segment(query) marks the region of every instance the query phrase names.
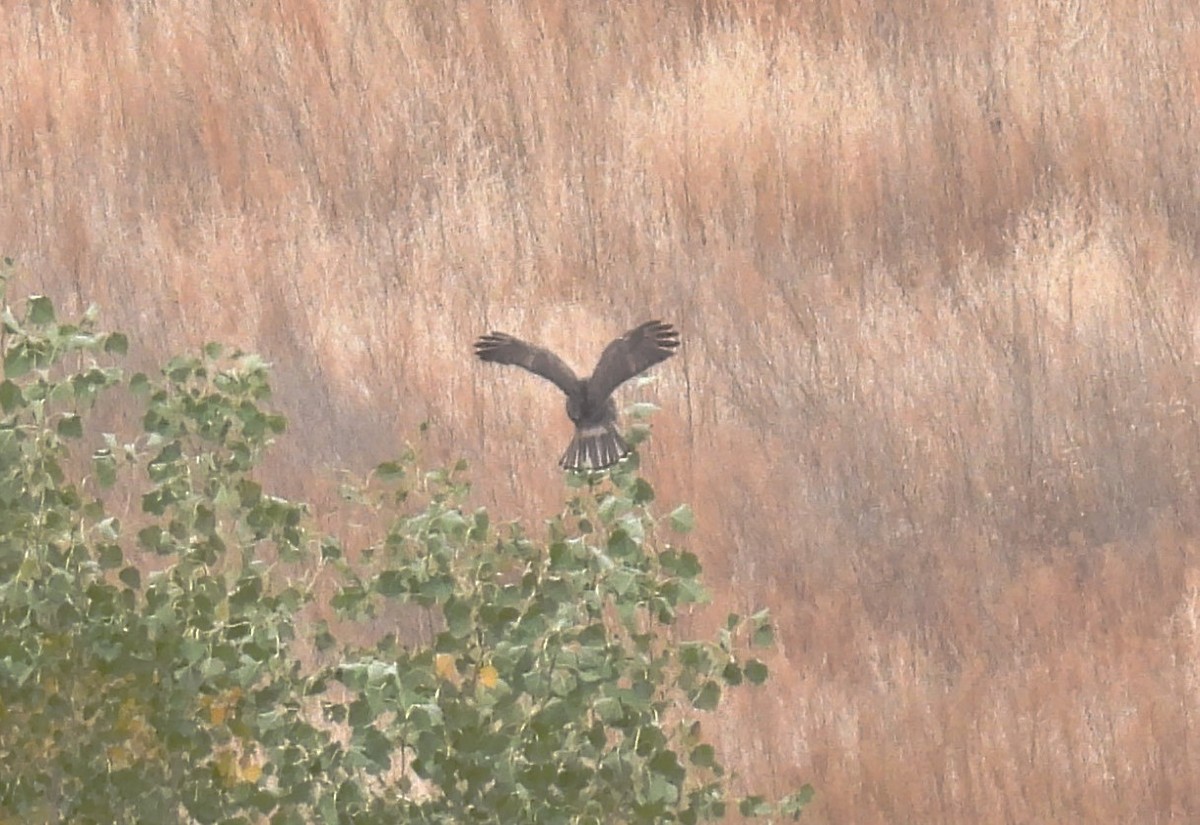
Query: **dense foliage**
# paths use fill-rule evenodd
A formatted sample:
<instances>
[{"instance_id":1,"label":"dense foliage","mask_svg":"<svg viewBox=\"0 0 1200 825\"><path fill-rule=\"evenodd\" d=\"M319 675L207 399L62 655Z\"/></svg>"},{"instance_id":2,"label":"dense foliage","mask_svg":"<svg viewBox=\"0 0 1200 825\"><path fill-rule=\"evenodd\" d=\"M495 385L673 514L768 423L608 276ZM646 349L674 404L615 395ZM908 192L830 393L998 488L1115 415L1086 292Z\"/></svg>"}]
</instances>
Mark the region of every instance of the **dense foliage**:
<instances>
[{"instance_id":1,"label":"dense foliage","mask_svg":"<svg viewBox=\"0 0 1200 825\"><path fill-rule=\"evenodd\" d=\"M729 687L766 680L767 668L747 651L772 642L767 616L731 617L715 642L679 642L671 629L679 612L705 599L697 558L674 542L693 522L686 506L660 518L649 509L654 494L632 461L605 478L576 479L564 512L535 537L519 524L492 525L486 510L467 508L463 469L423 471L413 453L378 467L371 482L347 493L378 520L380 540L352 551L313 530L306 507L266 493L251 472L286 422L268 409L268 369L257 357L209 345L198 355L173 358L158 375L126 375L115 365L128 349L125 335L96 331L94 311L71 323L59 322L50 299L34 296L17 312L3 300L0 448L0 822L693 822L725 815L729 780L701 733L701 720ZM368 647L346 643L397 609L423 611L433 629L424 642L387 635ZM142 407L141 432L126 438L93 430L87 415L98 401L124 410L128 394ZM743 814L797 814L812 792L807 788L773 806L754 796L738 801Z\"/></svg>"}]
</instances>

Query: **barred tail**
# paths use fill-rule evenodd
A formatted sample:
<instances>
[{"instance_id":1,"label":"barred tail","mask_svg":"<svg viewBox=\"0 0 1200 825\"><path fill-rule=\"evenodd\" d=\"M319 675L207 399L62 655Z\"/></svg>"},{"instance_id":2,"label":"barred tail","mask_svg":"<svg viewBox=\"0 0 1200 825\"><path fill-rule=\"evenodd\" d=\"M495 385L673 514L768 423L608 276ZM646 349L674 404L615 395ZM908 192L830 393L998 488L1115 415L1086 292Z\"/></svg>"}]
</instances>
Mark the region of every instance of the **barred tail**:
<instances>
[{"instance_id":1,"label":"barred tail","mask_svg":"<svg viewBox=\"0 0 1200 825\"><path fill-rule=\"evenodd\" d=\"M577 429L574 438L559 462L562 468L575 471L600 470L612 466L630 453L630 448L617 431L614 423L609 423L596 426Z\"/></svg>"}]
</instances>

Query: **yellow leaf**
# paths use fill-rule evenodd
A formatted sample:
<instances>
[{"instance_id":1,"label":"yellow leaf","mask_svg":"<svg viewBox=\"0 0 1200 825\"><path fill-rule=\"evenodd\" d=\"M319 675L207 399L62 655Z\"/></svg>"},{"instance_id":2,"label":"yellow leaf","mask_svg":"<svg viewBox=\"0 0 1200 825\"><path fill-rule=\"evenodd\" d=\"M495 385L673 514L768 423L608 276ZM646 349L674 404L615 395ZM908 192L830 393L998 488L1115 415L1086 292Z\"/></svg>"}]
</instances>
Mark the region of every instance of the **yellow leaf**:
<instances>
[{"instance_id":1,"label":"yellow leaf","mask_svg":"<svg viewBox=\"0 0 1200 825\"><path fill-rule=\"evenodd\" d=\"M262 765L247 758L242 760L239 772L239 777L244 781L252 783L256 783L261 777L263 770Z\"/></svg>"},{"instance_id":2,"label":"yellow leaf","mask_svg":"<svg viewBox=\"0 0 1200 825\"><path fill-rule=\"evenodd\" d=\"M435 671L439 678L449 681L457 681L459 675L455 663L454 657L449 654L438 654L435 658Z\"/></svg>"},{"instance_id":3,"label":"yellow leaf","mask_svg":"<svg viewBox=\"0 0 1200 825\"><path fill-rule=\"evenodd\" d=\"M107 756L112 767L118 769L128 767L132 761L132 754L129 749L121 745L112 745L107 748Z\"/></svg>"},{"instance_id":4,"label":"yellow leaf","mask_svg":"<svg viewBox=\"0 0 1200 825\"><path fill-rule=\"evenodd\" d=\"M216 762L215 767L218 774L227 786L231 784L236 777L238 768L234 754L230 751L222 751L216 758Z\"/></svg>"},{"instance_id":5,"label":"yellow leaf","mask_svg":"<svg viewBox=\"0 0 1200 825\"><path fill-rule=\"evenodd\" d=\"M489 664L480 668L479 673L479 681L482 686L486 688L494 688L497 684L499 680L499 675L497 669L493 666Z\"/></svg>"}]
</instances>

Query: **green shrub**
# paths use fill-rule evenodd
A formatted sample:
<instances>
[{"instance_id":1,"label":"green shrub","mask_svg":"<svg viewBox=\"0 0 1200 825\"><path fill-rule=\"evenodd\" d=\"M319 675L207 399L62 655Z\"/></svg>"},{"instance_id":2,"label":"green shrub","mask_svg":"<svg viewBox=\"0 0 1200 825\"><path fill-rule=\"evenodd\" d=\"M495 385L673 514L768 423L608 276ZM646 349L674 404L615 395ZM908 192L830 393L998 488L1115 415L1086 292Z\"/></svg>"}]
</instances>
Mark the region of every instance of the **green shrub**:
<instances>
[{"instance_id":1,"label":"green shrub","mask_svg":"<svg viewBox=\"0 0 1200 825\"><path fill-rule=\"evenodd\" d=\"M3 299L0 417L0 822L693 822L725 815L728 777L701 736L701 719L731 686L765 681L767 668L748 651L772 642L767 616L731 617L715 642L678 642L672 627L679 612L705 599L697 557L674 542L693 524L686 506L660 518L649 509L654 494L633 460L606 478L577 479L568 505L537 538L518 523L493 525L486 511L467 509L464 469L422 471L413 452L377 468L371 483L349 493L374 513L384 537L350 557L333 537L315 535L305 507L265 493L251 472L286 422L268 409L268 367L254 356L207 345L199 355L171 359L158 376L125 376L115 364L127 351L125 335L96 332L93 310L75 323L60 323L49 299L35 295L17 312ZM367 650L337 640L345 628L372 628L381 610L398 601L426 614L435 629L428 645L389 635ZM98 398L128 394L143 406L142 433L126 441L89 430L87 416ZM797 814L812 793L808 787L772 807L755 796L739 802L742 814ZM326 603L317 604L316 577L335 582ZM131 500L130 513L114 515L111 503ZM337 635L317 615L337 616ZM81 457L81 446L91 438L100 446Z\"/></svg>"}]
</instances>

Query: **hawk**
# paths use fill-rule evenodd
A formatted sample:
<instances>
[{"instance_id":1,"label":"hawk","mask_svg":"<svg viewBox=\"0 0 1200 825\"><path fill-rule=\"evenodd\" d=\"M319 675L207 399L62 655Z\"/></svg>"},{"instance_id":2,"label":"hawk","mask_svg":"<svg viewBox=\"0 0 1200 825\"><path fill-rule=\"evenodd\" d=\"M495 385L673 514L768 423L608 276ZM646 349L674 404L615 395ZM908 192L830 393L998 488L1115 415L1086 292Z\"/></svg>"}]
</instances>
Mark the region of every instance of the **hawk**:
<instances>
[{"instance_id":1,"label":"hawk","mask_svg":"<svg viewBox=\"0 0 1200 825\"><path fill-rule=\"evenodd\" d=\"M609 343L603 351L591 376L580 379L560 357L546 349L532 345L507 334L494 331L478 338L474 344L474 353L483 361L501 364L517 365L552 382L567 396L565 411L575 426L574 438L558 463L565 469L579 471L604 469L613 465L630 453L630 448L616 429L617 408L611 393L621 384L674 354L680 343L679 332L670 324L655 320L642 324Z\"/></svg>"}]
</instances>

